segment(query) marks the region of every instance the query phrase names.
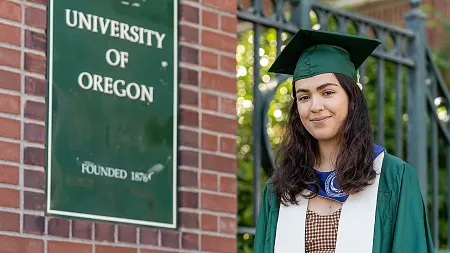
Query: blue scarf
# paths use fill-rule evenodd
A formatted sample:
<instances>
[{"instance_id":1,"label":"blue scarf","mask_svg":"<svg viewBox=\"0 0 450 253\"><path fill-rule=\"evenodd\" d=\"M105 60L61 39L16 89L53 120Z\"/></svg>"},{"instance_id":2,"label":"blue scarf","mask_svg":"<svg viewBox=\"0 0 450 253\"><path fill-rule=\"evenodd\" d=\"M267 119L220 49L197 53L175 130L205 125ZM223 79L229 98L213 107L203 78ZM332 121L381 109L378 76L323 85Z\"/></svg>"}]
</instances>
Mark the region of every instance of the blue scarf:
<instances>
[{"instance_id":1,"label":"blue scarf","mask_svg":"<svg viewBox=\"0 0 450 253\"><path fill-rule=\"evenodd\" d=\"M349 195L339 189L336 180L336 172L335 170L328 172L322 172L315 170L316 175L318 176L320 189L319 190L319 196L337 201L342 203L346 201ZM374 149L374 159L380 154L386 150L385 148L374 144L373 151ZM314 189L314 185L308 185L307 188L308 190L313 191Z\"/></svg>"}]
</instances>

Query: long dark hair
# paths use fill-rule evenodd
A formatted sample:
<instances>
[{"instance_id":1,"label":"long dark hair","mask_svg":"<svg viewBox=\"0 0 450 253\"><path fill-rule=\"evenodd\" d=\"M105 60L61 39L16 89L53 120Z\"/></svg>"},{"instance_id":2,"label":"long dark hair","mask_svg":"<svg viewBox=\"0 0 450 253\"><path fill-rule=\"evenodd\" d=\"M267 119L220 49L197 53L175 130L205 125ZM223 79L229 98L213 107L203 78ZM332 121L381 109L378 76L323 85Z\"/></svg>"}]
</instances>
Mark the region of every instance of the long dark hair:
<instances>
[{"instance_id":1,"label":"long dark hair","mask_svg":"<svg viewBox=\"0 0 450 253\"><path fill-rule=\"evenodd\" d=\"M339 131L340 135L339 148L340 152L337 156L336 165L336 178L340 189L349 194L355 193L362 190L367 186L373 183L376 173L373 168L373 135L370 123L367 103L362 92L353 79L341 74L334 74L341 85L349 97L348 114ZM275 189L278 201L286 205L287 203L298 204L296 197L299 193L308 198L314 197L318 194L319 188L318 182L313 168L319 158L318 142L305 128L301 122L297 108L297 103L294 98L290 111L283 138L277 153L276 169L272 179L273 188ZM315 185L314 191L305 193L303 192L309 184Z\"/></svg>"}]
</instances>

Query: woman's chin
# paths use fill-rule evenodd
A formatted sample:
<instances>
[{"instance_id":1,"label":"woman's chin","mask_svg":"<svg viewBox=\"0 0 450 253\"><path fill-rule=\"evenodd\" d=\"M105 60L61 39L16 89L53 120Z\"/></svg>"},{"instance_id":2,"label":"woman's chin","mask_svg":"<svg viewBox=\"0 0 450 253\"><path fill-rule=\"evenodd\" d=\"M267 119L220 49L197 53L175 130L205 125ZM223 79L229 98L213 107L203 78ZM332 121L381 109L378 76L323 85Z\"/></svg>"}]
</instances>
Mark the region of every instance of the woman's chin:
<instances>
[{"instance_id":1,"label":"woman's chin","mask_svg":"<svg viewBox=\"0 0 450 253\"><path fill-rule=\"evenodd\" d=\"M321 132L317 132L311 135L318 141L321 142L327 142L332 140L336 138L337 136L337 135L333 133Z\"/></svg>"}]
</instances>

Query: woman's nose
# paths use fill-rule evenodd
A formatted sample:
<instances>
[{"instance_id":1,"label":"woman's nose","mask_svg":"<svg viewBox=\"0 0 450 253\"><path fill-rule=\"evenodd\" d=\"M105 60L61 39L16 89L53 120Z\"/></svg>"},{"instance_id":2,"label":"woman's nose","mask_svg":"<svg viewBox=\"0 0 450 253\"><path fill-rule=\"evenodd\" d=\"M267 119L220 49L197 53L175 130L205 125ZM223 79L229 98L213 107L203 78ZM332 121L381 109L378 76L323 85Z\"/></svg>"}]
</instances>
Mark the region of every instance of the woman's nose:
<instances>
[{"instance_id":1,"label":"woman's nose","mask_svg":"<svg viewBox=\"0 0 450 253\"><path fill-rule=\"evenodd\" d=\"M324 106L323 103L322 103L319 101L313 101L311 108L311 112L316 113L317 113L324 110Z\"/></svg>"}]
</instances>

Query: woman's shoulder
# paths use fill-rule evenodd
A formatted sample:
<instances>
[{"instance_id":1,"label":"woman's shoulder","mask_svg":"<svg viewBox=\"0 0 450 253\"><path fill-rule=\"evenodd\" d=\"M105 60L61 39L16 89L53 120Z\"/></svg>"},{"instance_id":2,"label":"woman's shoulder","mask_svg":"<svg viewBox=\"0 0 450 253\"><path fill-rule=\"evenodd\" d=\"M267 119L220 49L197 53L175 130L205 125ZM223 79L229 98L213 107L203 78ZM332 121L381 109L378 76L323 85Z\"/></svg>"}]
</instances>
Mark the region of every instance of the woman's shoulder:
<instances>
[{"instance_id":1,"label":"woman's shoulder","mask_svg":"<svg viewBox=\"0 0 450 253\"><path fill-rule=\"evenodd\" d=\"M270 207L271 208L278 209L279 207L279 203L277 199L276 191L272 183L273 181L272 177L270 177L265 184L264 189L264 197L268 203Z\"/></svg>"},{"instance_id":2,"label":"woman's shoulder","mask_svg":"<svg viewBox=\"0 0 450 253\"><path fill-rule=\"evenodd\" d=\"M390 154L386 152L384 156L383 161L380 180L380 187L384 189L383 185L387 186L390 185L390 189L393 185L397 185L401 182L406 178L412 177L416 177L416 169L412 166L400 158L396 156Z\"/></svg>"},{"instance_id":3,"label":"woman's shoulder","mask_svg":"<svg viewBox=\"0 0 450 253\"><path fill-rule=\"evenodd\" d=\"M404 174L405 172L410 173L415 173L416 169L400 158L388 153L386 151L383 159L382 170L390 173L399 174Z\"/></svg>"}]
</instances>

